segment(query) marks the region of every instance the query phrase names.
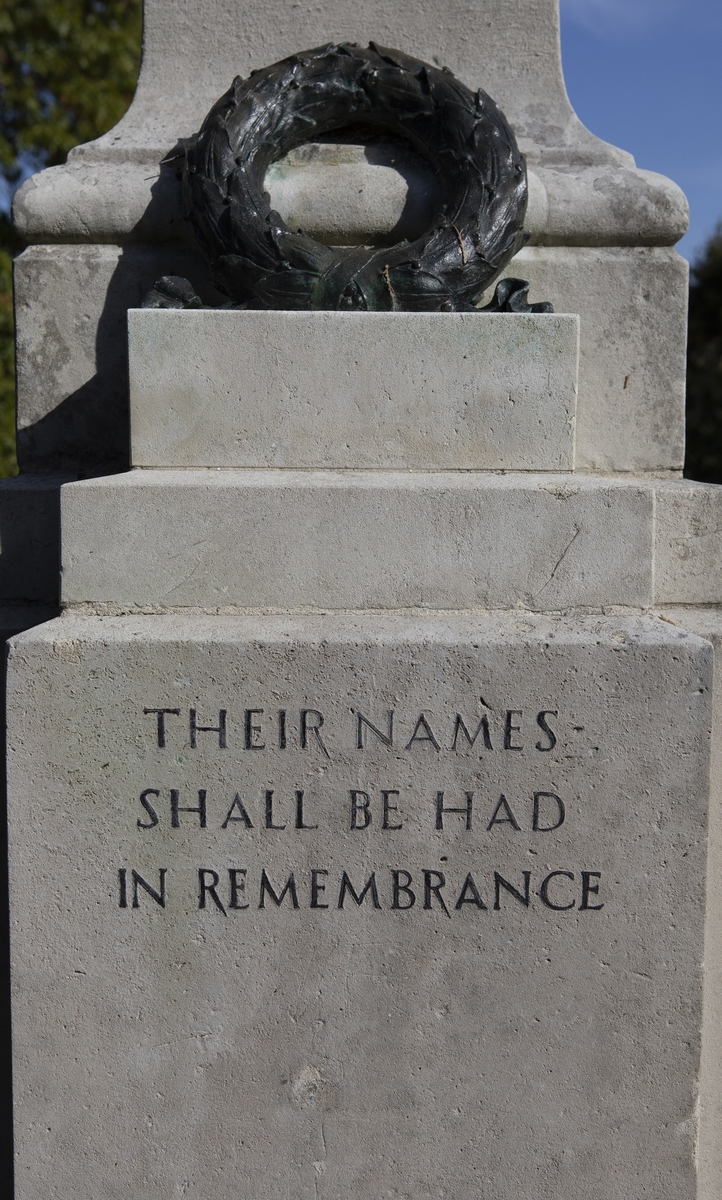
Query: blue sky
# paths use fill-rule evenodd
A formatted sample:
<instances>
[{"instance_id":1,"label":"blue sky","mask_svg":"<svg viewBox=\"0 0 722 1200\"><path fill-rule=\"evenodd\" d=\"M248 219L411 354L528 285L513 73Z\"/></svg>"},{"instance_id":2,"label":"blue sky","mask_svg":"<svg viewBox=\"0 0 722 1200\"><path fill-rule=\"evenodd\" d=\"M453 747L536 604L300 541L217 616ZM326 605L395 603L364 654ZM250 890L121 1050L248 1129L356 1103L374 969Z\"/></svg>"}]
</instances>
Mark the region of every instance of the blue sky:
<instances>
[{"instance_id":1,"label":"blue sky","mask_svg":"<svg viewBox=\"0 0 722 1200\"><path fill-rule=\"evenodd\" d=\"M722 218L722 0L561 0L563 65L570 99L582 121L597 135L634 153L638 166L663 173L676 181L689 197L691 216L690 231L679 245L679 251L692 260Z\"/></svg>"}]
</instances>

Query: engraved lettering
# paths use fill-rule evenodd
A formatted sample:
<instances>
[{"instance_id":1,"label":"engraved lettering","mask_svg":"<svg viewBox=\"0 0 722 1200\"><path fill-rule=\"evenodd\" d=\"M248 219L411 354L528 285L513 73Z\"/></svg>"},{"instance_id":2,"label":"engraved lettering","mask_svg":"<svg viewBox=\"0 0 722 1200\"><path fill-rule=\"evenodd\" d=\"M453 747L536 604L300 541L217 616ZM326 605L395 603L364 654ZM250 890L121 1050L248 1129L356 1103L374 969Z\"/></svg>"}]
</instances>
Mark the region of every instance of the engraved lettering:
<instances>
[{"instance_id":1,"label":"engraved lettering","mask_svg":"<svg viewBox=\"0 0 722 1200\"><path fill-rule=\"evenodd\" d=\"M261 750L265 749L265 743L259 741L258 738L262 731L261 724L254 724L253 720L254 716L263 716L264 709L246 709L244 719L245 739L244 744L246 750Z\"/></svg>"},{"instance_id":2,"label":"engraved lettering","mask_svg":"<svg viewBox=\"0 0 722 1200\"><path fill-rule=\"evenodd\" d=\"M491 830L494 825L509 823L515 830L519 831L520 827L516 819L504 794L501 794L500 798L489 822L487 826L487 831ZM503 812L507 815L499 816L499 812Z\"/></svg>"},{"instance_id":3,"label":"engraved lettering","mask_svg":"<svg viewBox=\"0 0 722 1200\"><path fill-rule=\"evenodd\" d=\"M304 812L303 808L304 794L304 790L296 790L295 794L296 802L296 813L295 828L301 830L314 830L318 829L318 825L310 825L304 824Z\"/></svg>"},{"instance_id":4,"label":"engraved lettering","mask_svg":"<svg viewBox=\"0 0 722 1200\"><path fill-rule=\"evenodd\" d=\"M383 806L383 817L382 828L385 830L400 830L403 826L403 821L396 824L390 822L389 818L391 813L398 813L398 807L389 803L389 797L394 796L399 796L399 791L395 789L383 789L381 793Z\"/></svg>"},{"instance_id":5,"label":"engraved lettering","mask_svg":"<svg viewBox=\"0 0 722 1200\"><path fill-rule=\"evenodd\" d=\"M481 897L471 872L469 872L466 876L462 889L454 906L456 910L460 910L464 904L472 903L479 909L486 910L487 908Z\"/></svg>"},{"instance_id":6,"label":"engraved lettering","mask_svg":"<svg viewBox=\"0 0 722 1200\"><path fill-rule=\"evenodd\" d=\"M565 807L563 802L559 796L554 793L548 792L535 792L534 795L532 830L536 832L548 832L556 830L564 823L565 817ZM548 800L553 802L557 809L556 819L554 824L540 824L540 802L543 800Z\"/></svg>"},{"instance_id":7,"label":"engraved lettering","mask_svg":"<svg viewBox=\"0 0 722 1200\"><path fill-rule=\"evenodd\" d=\"M159 824L159 816L147 797L151 796L160 797L159 789L145 789L140 797L140 803L151 819L148 823L138 819L137 822L137 828L148 829L153 828Z\"/></svg>"},{"instance_id":8,"label":"engraved lettering","mask_svg":"<svg viewBox=\"0 0 722 1200\"><path fill-rule=\"evenodd\" d=\"M564 911L574 908L575 904L573 899L567 904L561 904L555 903L549 899L548 889L551 881L556 878L561 877L565 877L574 882L575 875L571 872L558 870L550 872L542 882L539 889L538 894L543 903L549 908L558 911Z\"/></svg>"},{"instance_id":9,"label":"engraved lettering","mask_svg":"<svg viewBox=\"0 0 722 1200\"><path fill-rule=\"evenodd\" d=\"M239 893L245 893L245 887L247 872L247 868L229 868L229 888L230 894L228 908L241 910L249 908L249 903L239 903Z\"/></svg>"},{"instance_id":10,"label":"engraved lettering","mask_svg":"<svg viewBox=\"0 0 722 1200\"><path fill-rule=\"evenodd\" d=\"M140 886L160 907L165 908L166 902L166 882L167 868L159 869L159 887L158 891L143 877L135 870L131 870L132 888L132 908L140 908L138 892ZM119 888L120 892L119 903L119 908L127 908L127 873L125 868L120 868L119 873Z\"/></svg>"},{"instance_id":11,"label":"engraved lettering","mask_svg":"<svg viewBox=\"0 0 722 1200\"><path fill-rule=\"evenodd\" d=\"M217 726L207 725L201 725L197 723L197 710L194 708L190 708L190 745L192 749L197 749L197 734L203 732L211 732L218 733L219 741L219 748L223 749L227 748L227 728L226 724L227 710L223 709L219 710L219 722Z\"/></svg>"},{"instance_id":12,"label":"engraved lettering","mask_svg":"<svg viewBox=\"0 0 722 1200\"><path fill-rule=\"evenodd\" d=\"M438 791L436 798L436 819L435 826L436 830L443 830L444 826L443 821L443 817L445 813L453 813L465 815L465 827L468 832L472 827L472 818L473 792L468 790L465 794L466 798L466 806L462 808L456 807L444 807L444 791Z\"/></svg>"},{"instance_id":13,"label":"engraved lettering","mask_svg":"<svg viewBox=\"0 0 722 1200\"><path fill-rule=\"evenodd\" d=\"M362 903L367 894L370 894L374 909L380 909L381 905L379 900L376 881L375 872L372 872L362 889L360 893L357 894L349 877L344 869L342 876L338 904L339 909L344 908L344 899L348 891L357 906L361 906Z\"/></svg>"},{"instance_id":14,"label":"engraved lettering","mask_svg":"<svg viewBox=\"0 0 722 1200\"><path fill-rule=\"evenodd\" d=\"M166 736L165 715L180 715L180 709L176 708L143 708L144 715L157 714L157 744L159 748L165 748L166 744Z\"/></svg>"},{"instance_id":15,"label":"engraved lettering","mask_svg":"<svg viewBox=\"0 0 722 1200\"><path fill-rule=\"evenodd\" d=\"M393 889L393 894L392 909L399 910L404 910L412 908L416 901L416 896L410 886L412 879L411 875L407 870L392 869ZM401 893L404 893L408 898L408 903L401 903ZM401 883L401 875L406 877L405 883Z\"/></svg>"},{"instance_id":16,"label":"engraved lettering","mask_svg":"<svg viewBox=\"0 0 722 1200\"><path fill-rule=\"evenodd\" d=\"M310 907L316 909L329 909L329 904L320 902L319 897L320 893L325 893L325 882L321 882L319 876L328 876L328 870L322 869L311 869L311 900Z\"/></svg>"},{"instance_id":17,"label":"engraved lettering","mask_svg":"<svg viewBox=\"0 0 722 1200\"><path fill-rule=\"evenodd\" d=\"M418 718L411 737L405 747L406 751L410 748L414 742L428 742L432 744L437 752L440 751L440 746L423 712ZM418 732L421 730L425 731L422 733Z\"/></svg>"},{"instance_id":18,"label":"engraved lettering","mask_svg":"<svg viewBox=\"0 0 722 1200\"><path fill-rule=\"evenodd\" d=\"M367 718L362 713L358 712L357 717L357 749L365 749L364 734L364 726L373 732L385 746L393 747L393 730L394 710L387 710L387 726L388 732L385 734Z\"/></svg>"},{"instance_id":19,"label":"engraved lettering","mask_svg":"<svg viewBox=\"0 0 722 1200\"><path fill-rule=\"evenodd\" d=\"M265 908L265 898L267 894L279 908L286 894L290 895L293 909L299 908L294 872L290 874L281 892L277 895L270 881L264 868L261 873L260 894L260 898L258 907L261 909Z\"/></svg>"},{"instance_id":20,"label":"engraved lettering","mask_svg":"<svg viewBox=\"0 0 722 1200\"><path fill-rule=\"evenodd\" d=\"M360 790L353 789L350 791L351 803L351 830L365 829L371 824L372 818L370 810L370 797L368 793ZM363 823L360 823L360 817L363 817Z\"/></svg>"},{"instance_id":21,"label":"engraved lettering","mask_svg":"<svg viewBox=\"0 0 722 1200\"><path fill-rule=\"evenodd\" d=\"M286 824L274 824L273 817L273 802L274 790L268 789L265 793L265 825L266 829L283 830L286 828Z\"/></svg>"},{"instance_id":22,"label":"engraved lettering","mask_svg":"<svg viewBox=\"0 0 722 1200\"><path fill-rule=\"evenodd\" d=\"M219 883L219 875L216 871L209 869L199 868L198 874L199 886L199 901L198 905L199 909L206 909L206 896L209 895L218 909L225 915L227 915L226 911L217 893L216 889ZM207 876L211 876L211 881L208 883Z\"/></svg>"},{"instance_id":23,"label":"engraved lettering","mask_svg":"<svg viewBox=\"0 0 722 1200\"><path fill-rule=\"evenodd\" d=\"M512 718L516 716L522 717L523 713L522 710L507 710L505 719L504 734L504 750L522 751L523 745L513 744L512 735L521 731L521 727L514 724Z\"/></svg>"},{"instance_id":24,"label":"engraved lettering","mask_svg":"<svg viewBox=\"0 0 722 1200\"><path fill-rule=\"evenodd\" d=\"M434 896L449 919L451 919L451 915L449 912L441 892L446 883L445 875L441 871L424 869L424 900L423 907L426 911L432 908L432 896Z\"/></svg>"},{"instance_id":25,"label":"engraved lettering","mask_svg":"<svg viewBox=\"0 0 722 1200\"><path fill-rule=\"evenodd\" d=\"M590 883L592 878L601 879L601 873L597 871L581 871L582 883L582 898L579 906L579 910L596 911L600 910L604 907L604 903L596 904L589 904L589 896L599 894L599 885Z\"/></svg>"},{"instance_id":26,"label":"engraved lettering","mask_svg":"<svg viewBox=\"0 0 722 1200\"><path fill-rule=\"evenodd\" d=\"M319 746L327 759L330 759L330 755L322 738L320 733L320 729L324 724L324 717L320 711L313 709L302 709L300 726L301 724L300 740L302 749L306 749L308 744L308 733L312 732ZM317 718L316 724L310 722L310 718Z\"/></svg>"},{"instance_id":27,"label":"engraved lettering","mask_svg":"<svg viewBox=\"0 0 722 1200\"><path fill-rule=\"evenodd\" d=\"M546 720L549 715L558 716L558 710L542 710L537 715L536 720L537 724L546 735L548 739L548 744L544 744L540 741L536 741L536 750L543 752L547 752L553 750L557 742L556 736Z\"/></svg>"},{"instance_id":28,"label":"engraved lettering","mask_svg":"<svg viewBox=\"0 0 722 1200\"><path fill-rule=\"evenodd\" d=\"M230 822L242 821L246 828L254 828L251 819L240 797L239 793L236 793L235 797L226 817L221 826L222 829L226 829ZM237 809L238 815L234 815Z\"/></svg>"},{"instance_id":29,"label":"engraved lettering","mask_svg":"<svg viewBox=\"0 0 722 1200\"><path fill-rule=\"evenodd\" d=\"M178 789L171 789L170 793L171 803L171 824L172 828L180 828L180 822L179 815L181 812L190 813L197 813L199 816L199 822L200 828L206 828L207 813L206 810L206 789L198 789L198 806L192 807L186 807L180 806L180 793Z\"/></svg>"},{"instance_id":30,"label":"engraved lettering","mask_svg":"<svg viewBox=\"0 0 722 1200\"><path fill-rule=\"evenodd\" d=\"M490 735L488 717L483 714L473 735L470 734L462 716L458 713L456 714L453 738L451 748L452 752L457 750L457 740L460 733L463 733L468 743L469 747L473 747L479 734L482 734L485 748L489 750L493 749Z\"/></svg>"},{"instance_id":31,"label":"engraved lettering","mask_svg":"<svg viewBox=\"0 0 722 1200\"><path fill-rule=\"evenodd\" d=\"M500 903L500 893L502 888L504 889L524 906L529 907L530 900L529 893L531 872L527 870L522 872L525 890L521 892L497 872L494 872L495 894L494 909L499 910L501 906Z\"/></svg>"}]
</instances>

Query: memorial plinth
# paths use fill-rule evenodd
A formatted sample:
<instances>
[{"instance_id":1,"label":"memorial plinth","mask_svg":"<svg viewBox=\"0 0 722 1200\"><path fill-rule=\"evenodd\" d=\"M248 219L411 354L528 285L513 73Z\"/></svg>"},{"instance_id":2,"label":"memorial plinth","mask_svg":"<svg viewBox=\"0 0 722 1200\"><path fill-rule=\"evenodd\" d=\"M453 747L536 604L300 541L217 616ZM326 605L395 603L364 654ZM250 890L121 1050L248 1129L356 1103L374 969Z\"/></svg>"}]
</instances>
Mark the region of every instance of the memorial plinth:
<instances>
[{"instance_id":1,"label":"memorial plinth","mask_svg":"<svg viewBox=\"0 0 722 1200\"><path fill-rule=\"evenodd\" d=\"M11 744L16 1021L19 1195L40 1196L48 1185L61 1197L192 1195L367 1199L369 1195L540 1197L694 1197L695 1093L701 1012L711 647L663 621L598 617L569 620L523 614L512 617L65 617L19 639L13 652ZM32 780L32 803L18 780Z\"/></svg>"},{"instance_id":2,"label":"memorial plinth","mask_svg":"<svg viewBox=\"0 0 722 1200\"><path fill-rule=\"evenodd\" d=\"M438 10L380 0L362 14L347 0L310 9L147 0L144 67L134 106L115 132L24 186L17 223L34 245L17 261L20 452L28 474L0 486L0 589L8 651L8 748L17 1200L185 1197L243 1200L473 1200L720 1200L722 1175L721 702L715 651L722 643L722 489L681 479L686 267L671 248L685 227L682 193L581 127L563 92L554 0L450 0ZM186 276L207 305L221 301L185 231L172 152L231 79L295 50L339 39L397 45L490 90L512 122L529 161L529 242L508 268L557 312L155 311L138 307L159 275ZM393 149L313 145L277 165L268 184L288 218L315 209L314 233L332 246L402 237L430 197L423 173L395 171Z\"/></svg>"},{"instance_id":3,"label":"memorial plinth","mask_svg":"<svg viewBox=\"0 0 722 1200\"><path fill-rule=\"evenodd\" d=\"M144 470L67 485L62 496L64 537L62 587L65 604L119 605L125 610L151 607L302 609L414 608L455 609L531 607L545 610L616 605L646 608L654 599L653 561L655 486L637 481L535 473L353 471L185 470Z\"/></svg>"},{"instance_id":4,"label":"memorial plinth","mask_svg":"<svg viewBox=\"0 0 722 1200\"><path fill-rule=\"evenodd\" d=\"M578 329L574 317L394 314L387 326L375 314L131 312L132 446L152 466L65 485L61 502L64 616L18 639L11 654L9 731L17 1016L20 1195L41 1191L51 1162L57 1194L79 1200L122 1187L150 1197L159 1188L230 1198L264 1189L271 1196L476 1195L556 1197L573 1189L616 1197L697 1197L693 1160L700 1045L712 647L673 624L634 615L654 603L655 579L713 500L674 482L547 471L538 414L571 437ZM516 387L520 419L501 426L494 446L502 461L514 446L530 471L448 470L438 466L490 444L489 415ZM409 416L437 406L436 432L415 444ZM89 1181L78 1183L78 1137L93 1143ZM398 447L410 459L422 445L424 468L398 470ZM302 469L303 454L330 458L334 469ZM276 426L280 467L262 464ZM473 396L465 429L453 407ZM366 453L375 469L343 468ZM393 346L390 380L376 383Z\"/></svg>"},{"instance_id":5,"label":"memorial plinth","mask_svg":"<svg viewBox=\"0 0 722 1200\"><path fill-rule=\"evenodd\" d=\"M573 470L577 390L579 322L577 316L468 313L197 312L140 310L130 312L131 463L138 467L224 467L473 469Z\"/></svg>"}]
</instances>

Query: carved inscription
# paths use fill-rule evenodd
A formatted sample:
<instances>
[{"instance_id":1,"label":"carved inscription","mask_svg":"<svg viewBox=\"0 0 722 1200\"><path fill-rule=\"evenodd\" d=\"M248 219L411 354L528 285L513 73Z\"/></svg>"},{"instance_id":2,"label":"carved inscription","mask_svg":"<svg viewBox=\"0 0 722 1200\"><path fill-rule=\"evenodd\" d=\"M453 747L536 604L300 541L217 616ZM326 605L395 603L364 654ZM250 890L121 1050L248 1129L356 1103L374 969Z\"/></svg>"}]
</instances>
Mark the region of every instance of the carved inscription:
<instances>
[{"instance_id":1,"label":"carved inscription","mask_svg":"<svg viewBox=\"0 0 722 1200\"><path fill-rule=\"evenodd\" d=\"M128 805L129 821L142 839L162 839L161 853L172 854L173 838L211 830L218 836L218 858L236 857L235 864L198 863L193 907L225 916L251 909L273 912L305 908L322 911L438 911L450 918L465 912L492 913L507 909L597 912L604 907L601 870L580 862L535 870L523 864L516 872L493 863L494 840L500 830L527 840L549 840L569 820L566 800L544 777L545 756L556 749L563 726L558 707L513 708L492 712L482 696L474 718L459 710L447 714L348 708L342 716L317 707L223 707L210 712L159 704L144 706L138 718L143 737L174 764L198 754L236 763L265 762L267 785L249 784L242 768L238 787L209 782L206 786L170 786L154 779ZM314 865L280 872L262 860L264 839L310 839L319 864L337 834L355 840L381 837L386 865L362 870L348 866ZM142 873L131 863L118 867L117 890L119 908L167 911L177 896L171 859L153 873ZM538 778L535 786L479 787L458 786L459 763L474 767L495 756L511 759L525 754ZM402 763L455 763L455 778L450 786L400 786L398 779L377 777L386 760L392 777ZM360 787L356 778L346 786L317 784L317 764L364 762L371 752L376 776ZM404 831L411 829L434 838L429 863L404 861ZM295 754L299 780L294 786L276 786L272 779L275 757ZM448 862L461 837L479 853L481 864L475 871Z\"/></svg>"},{"instance_id":2,"label":"carved inscription","mask_svg":"<svg viewBox=\"0 0 722 1200\"><path fill-rule=\"evenodd\" d=\"M395 747L411 750L415 745L428 744L440 753L443 748L455 753L479 747L489 751L496 749L520 752L532 746L540 753L552 751L558 740L551 723L558 715L558 709L541 709L530 716L521 709L507 709L500 715L483 714L474 721L457 712L446 720L443 727L426 714L399 714L394 710L387 710L382 718L374 718L361 711L350 710L350 721L340 734L342 745L346 745L349 724L354 734L355 748L365 750L370 739L390 749ZM212 734L220 749L236 748L248 751L286 750L294 744L304 750L316 746L327 758L331 757L326 741L330 734L324 713L316 708L303 708L291 715L287 709L245 708L235 724L230 721L228 708L223 708L206 724L195 707L185 710L175 707L143 707L143 714L153 720L158 748L176 745L198 749L200 734Z\"/></svg>"}]
</instances>

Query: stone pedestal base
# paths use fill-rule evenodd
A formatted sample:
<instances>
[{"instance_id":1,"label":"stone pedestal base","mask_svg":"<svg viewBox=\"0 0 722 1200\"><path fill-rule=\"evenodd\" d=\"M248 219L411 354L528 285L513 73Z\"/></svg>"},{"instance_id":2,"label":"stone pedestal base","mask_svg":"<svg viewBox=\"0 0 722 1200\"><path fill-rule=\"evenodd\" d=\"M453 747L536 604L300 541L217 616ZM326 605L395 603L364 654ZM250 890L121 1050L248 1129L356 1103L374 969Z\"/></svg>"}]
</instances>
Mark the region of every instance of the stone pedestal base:
<instances>
[{"instance_id":1,"label":"stone pedestal base","mask_svg":"<svg viewBox=\"0 0 722 1200\"><path fill-rule=\"evenodd\" d=\"M52 1194L60 1200L164 1196L300 1198L458 1197L692 1200L701 1011L711 646L670 623L641 618L568 619L509 614L497 617L61 617L14 640L9 673L9 749L18 1175L19 1200Z\"/></svg>"}]
</instances>

